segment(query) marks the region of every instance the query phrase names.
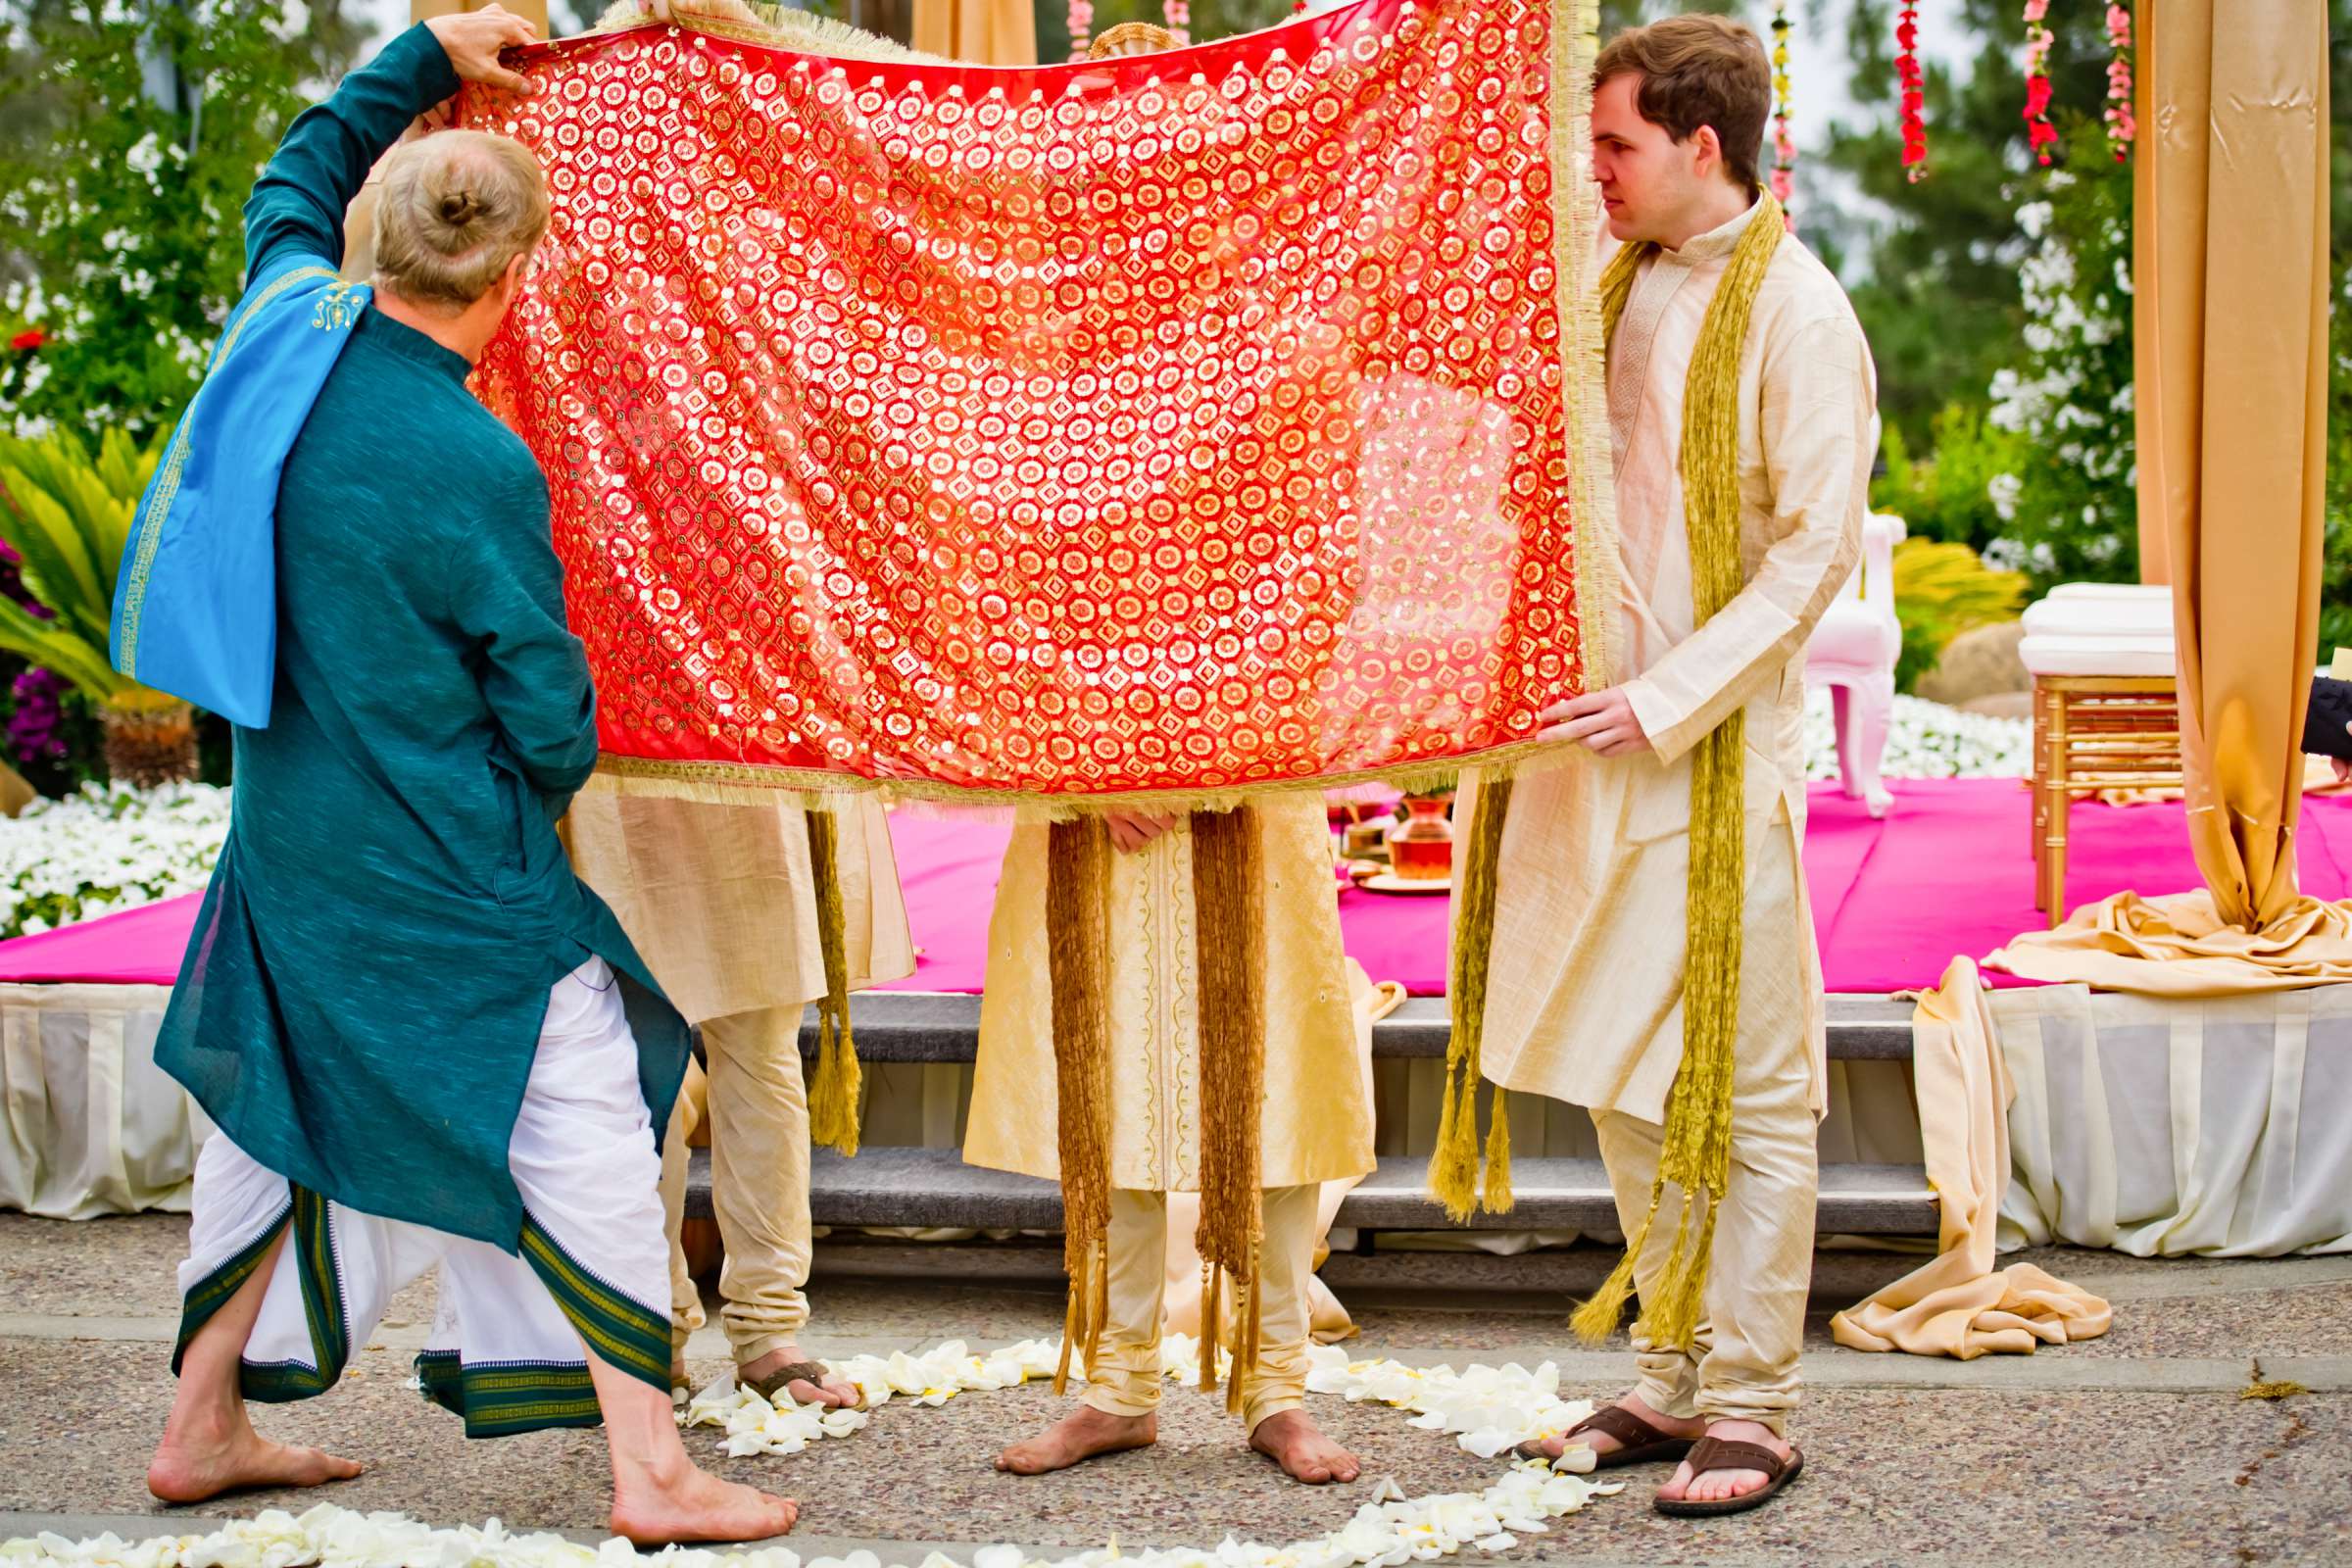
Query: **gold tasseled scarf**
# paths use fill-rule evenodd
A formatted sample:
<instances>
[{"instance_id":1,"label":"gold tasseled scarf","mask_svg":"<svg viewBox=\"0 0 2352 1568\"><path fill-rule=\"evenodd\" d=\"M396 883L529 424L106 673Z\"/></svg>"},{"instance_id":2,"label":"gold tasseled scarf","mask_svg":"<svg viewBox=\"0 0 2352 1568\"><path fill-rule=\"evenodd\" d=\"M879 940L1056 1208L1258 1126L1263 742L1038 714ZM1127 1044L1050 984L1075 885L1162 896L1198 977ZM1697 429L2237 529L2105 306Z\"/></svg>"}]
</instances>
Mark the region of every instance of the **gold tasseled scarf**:
<instances>
[{"instance_id":1,"label":"gold tasseled scarf","mask_svg":"<svg viewBox=\"0 0 2352 1568\"><path fill-rule=\"evenodd\" d=\"M1264 1094L1264 960L1261 826L1254 808L1190 814L1199 982L1200 1135L1200 1216L1195 1242L1204 1269L1201 1322L1216 1325L1230 1292L1233 1344L1227 1405L1240 1409L1245 1372L1255 1364L1261 1311L1257 1289L1261 1229L1260 1139ZM1075 1355L1092 1361L1106 1318L1110 1169L1108 839L1099 816L1049 825L1047 915L1051 1009L1058 1103L1057 1148L1065 1216L1065 1269L1069 1282L1064 1342L1054 1389L1064 1388ZM1215 1355L1203 1351L1200 1383L1214 1387Z\"/></svg>"},{"instance_id":2,"label":"gold tasseled scarf","mask_svg":"<svg viewBox=\"0 0 2352 1568\"><path fill-rule=\"evenodd\" d=\"M1597 1343L1614 1331L1633 1287L1635 1261L1647 1242L1669 1184L1683 1193L1675 1241L1654 1289L1644 1292L1640 1331L1656 1344L1689 1347L1700 1317L1717 1212L1728 1175L1733 1071L1744 906L1743 713L1737 710L1697 744L1693 752L1682 1057L1667 1104L1663 1151L1646 1216L1628 1238L1625 1257L1572 1320L1579 1337ZM1689 365L1680 458L1695 623L1703 624L1743 587L1738 479L1740 365L1758 292L1785 229L1779 204L1762 192L1713 294ZM1497 868L1510 793L1508 779L1481 783L1459 895L1450 984L1453 1018L1446 1095L1430 1178L1432 1190L1458 1222L1480 1204L1476 1102ZM1622 247L1602 273L1598 287L1604 331L1612 339L1642 265L1660 249L1647 242ZM1499 1089L1492 1104L1484 1206L1494 1212L1510 1207L1506 1108Z\"/></svg>"},{"instance_id":3,"label":"gold tasseled scarf","mask_svg":"<svg viewBox=\"0 0 2352 1568\"><path fill-rule=\"evenodd\" d=\"M834 811L812 803L805 813L817 905L819 943L827 991L818 1002L819 1052L809 1093L810 1142L853 1157L858 1152L860 1137L861 1071L851 1031L845 903L839 880L838 824Z\"/></svg>"}]
</instances>

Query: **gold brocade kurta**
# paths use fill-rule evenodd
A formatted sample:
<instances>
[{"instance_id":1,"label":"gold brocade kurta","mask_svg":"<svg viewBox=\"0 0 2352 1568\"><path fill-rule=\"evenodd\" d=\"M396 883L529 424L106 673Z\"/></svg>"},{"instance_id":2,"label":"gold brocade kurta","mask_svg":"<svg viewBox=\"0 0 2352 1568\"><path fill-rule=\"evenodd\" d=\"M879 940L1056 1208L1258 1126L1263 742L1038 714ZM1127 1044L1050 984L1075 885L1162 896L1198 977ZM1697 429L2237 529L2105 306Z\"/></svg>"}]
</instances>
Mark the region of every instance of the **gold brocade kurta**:
<instances>
[{"instance_id":1,"label":"gold brocade kurta","mask_svg":"<svg viewBox=\"0 0 2352 1568\"><path fill-rule=\"evenodd\" d=\"M1739 1034L1800 1029L1811 1044L1813 1111L1826 1109L1826 1025L1818 956L1798 855L1805 808L1802 657L1809 632L1856 564L1866 502L1876 377L1862 331L1835 276L1791 236L1781 241L1761 287L1740 361L1739 475L1743 588L1720 612L1696 626L1679 461L1687 369L1709 301L1753 210L1647 263L1637 278L1611 347L1606 373L1619 528L1619 681L1654 752L1611 760L1583 754L1518 778L1501 846L1483 1055L1486 1075L1502 1085L1660 1123L1683 1050L1682 1007L1692 747L1737 709L1745 709L1744 794L1751 951L1743 963ZM1757 900L1787 909L1785 920L1759 922ZM1761 854L1766 834L1784 836L1787 855Z\"/></svg>"},{"instance_id":2,"label":"gold brocade kurta","mask_svg":"<svg viewBox=\"0 0 2352 1568\"><path fill-rule=\"evenodd\" d=\"M1265 1098L1261 1128L1261 1185L1273 1188L1359 1176L1374 1168L1372 1116L1357 1060L1355 1024L1338 917L1330 837L1321 797L1308 793L1260 803L1265 953ZM1200 1127L1197 940L1191 831L1181 816L1171 830L1141 851L1109 857L1110 1185L1135 1191L1193 1192L1199 1187ZM987 981L964 1157L973 1164L1058 1180L1056 1082L1047 942L1047 826L1023 823L1008 846L991 923Z\"/></svg>"},{"instance_id":3,"label":"gold brocade kurta","mask_svg":"<svg viewBox=\"0 0 2352 1568\"><path fill-rule=\"evenodd\" d=\"M816 900L804 809L781 794L775 805L731 805L624 794L594 786L574 799L564 827L575 872L608 903L669 999L691 1022L805 1004L826 992ZM853 989L904 977L913 972L914 956L885 812L875 798L858 794L838 804L837 870L843 898L847 958Z\"/></svg>"}]
</instances>

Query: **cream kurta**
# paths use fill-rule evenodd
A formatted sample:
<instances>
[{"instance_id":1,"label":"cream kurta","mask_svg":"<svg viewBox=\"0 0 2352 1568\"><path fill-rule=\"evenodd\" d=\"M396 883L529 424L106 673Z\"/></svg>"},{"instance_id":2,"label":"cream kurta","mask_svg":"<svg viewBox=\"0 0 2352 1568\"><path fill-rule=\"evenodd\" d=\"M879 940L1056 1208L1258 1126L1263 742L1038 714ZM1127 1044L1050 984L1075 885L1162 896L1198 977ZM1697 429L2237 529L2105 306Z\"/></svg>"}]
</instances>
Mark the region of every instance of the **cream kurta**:
<instances>
[{"instance_id":1,"label":"cream kurta","mask_svg":"<svg viewBox=\"0 0 2352 1568\"><path fill-rule=\"evenodd\" d=\"M593 786L572 801L564 832L576 871L609 905L673 1004L693 1023L775 1007L795 1007L823 996L826 989L805 812L782 791L775 805L732 805L630 795ZM914 956L884 810L872 795L858 795L839 804L837 871L843 897L847 956L853 989L912 974Z\"/></svg>"},{"instance_id":2,"label":"cream kurta","mask_svg":"<svg viewBox=\"0 0 2352 1568\"><path fill-rule=\"evenodd\" d=\"M1308 793L1272 798L1259 805L1264 889L1266 1048L1260 1184L1269 1189L1363 1175L1374 1167L1371 1112L1358 1064L1354 1017L1337 913L1330 835L1321 797ZM1139 852L1109 855L1111 1186L1145 1192L1197 1192L1200 1128L1197 940L1190 822L1180 816L1175 827ZM979 1047L963 1157L973 1164L1057 1180L1057 1105L1046 921L1047 826L1023 823L1008 845L993 915Z\"/></svg>"},{"instance_id":3,"label":"cream kurta","mask_svg":"<svg viewBox=\"0 0 2352 1568\"><path fill-rule=\"evenodd\" d=\"M1744 772L1752 948L1757 899L1786 904L1789 917L1767 928L1786 939L1744 963L1740 1031L1801 1030L1811 1044L1813 1111L1826 1109L1826 1028L1817 950L1798 857L1805 807L1801 661L1806 637L1856 564L1866 500L1876 377L1860 327L1835 276L1792 237L1782 240L1760 289L1740 366L1739 474L1744 588L1721 612L1695 627L1679 462L1686 372L1707 306L1750 213L1646 264L1637 279L1610 351L1607 381L1619 528L1619 669L1597 673L1623 684L1655 752L1613 760L1582 753L1518 779L1502 845L1483 1056L1486 1074L1499 1084L1658 1123L1680 1060L1691 748L1736 709L1746 710ZM1788 855L1762 855L1765 834L1784 836Z\"/></svg>"}]
</instances>

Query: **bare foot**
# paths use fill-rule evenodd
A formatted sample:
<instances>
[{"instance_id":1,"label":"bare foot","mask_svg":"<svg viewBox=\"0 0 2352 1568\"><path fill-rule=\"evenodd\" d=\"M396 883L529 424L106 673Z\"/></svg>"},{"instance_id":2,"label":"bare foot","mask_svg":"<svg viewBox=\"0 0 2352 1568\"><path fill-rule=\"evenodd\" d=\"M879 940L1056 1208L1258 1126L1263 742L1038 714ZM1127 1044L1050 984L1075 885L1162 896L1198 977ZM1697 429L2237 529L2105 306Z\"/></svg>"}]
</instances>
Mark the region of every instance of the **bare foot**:
<instances>
[{"instance_id":1,"label":"bare foot","mask_svg":"<svg viewBox=\"0 0 2352 1568\"><path fill-rule=\"evenodd\" d=\"M787 1534L797 1522L798 1502L717 1478L688 1463L682 1471L659 1475L651 1468L633 1468L626 1477L617 1473L610 1523L614 1533L642 1547L683 1543L759 1541Z\"/></svg>"},{"instance_id":2,"label":"bare foot","mask_svg":"<svg viewBox=\"0 0 2352 1568\"><path fill-rule=\"evenodd\" d=\"M997 1470L1034 1476L1060 1470L1095 1456L1151 1446L1156 1441L1156 1413L1120 1417L1083 1404L1035 1438L1007 1446L995 1460Z\"/></svg>"},{"instance_id":3,"label":"bare foot","mask_svg":"<svg viewBox=\"0 0 2352 1568\"><path fill-rule=\"evenodd\" d=\"M1351 1483L1359 1477L1359 1463L1351 1453L1328 1438L1301 1408L1276 1412L1258 1423L1250 1436L1250 1447L1276 1460L1293 1479L1307 1484Z\"/></svg>"},{"instance_id":4,"label":"bare foot","mask_svg":"<svg viewBox=\"0 0 2352 1568\"><path fill-rule=\"evenodd\" d=\"M315 1486L359 1476L362 1465L313 1448L285 1446L262 1439L244 1419L241 1407L233 1417L189 1418L170 1425L148 1468L147 1483L151 1494L167 1503L182 1504L202 1501L230 1492L248 1489Z\"/></svg>"},{"instance_id":5,"label":"bare foot","mask_svg":"<svg viewBox=\"0 0 2352 1568\"><path fill-rule=\"evenodd\" d=\"M1660 1432L1673 1437L1694 1440L1706 1434L1706 1426L1700 1419L1672 1417L1649 1407L1638 1395L1628 1394L1615 1402L1616 1406L1642 1420ZM1577 1446L1590 1447L1596 1456L1618 1451L1625 1446L1609 1434L1593 1430L1578 1433L1574 1441ZM1539 1447L1547 1459L1557 1460L1566 1449L1567 1439L1555 1436L1541 1441Z\"/></svg>"},{"instance_id":6,"label":"bare foot","mask_svg":"<svg viewBox=\"0 0 2352 1568\"><path fill-rule=\"evenodd\" d=\"M1747 1495L1770 1484L1764 1472L1748 1469L1715 1470L1694 1478L1687 1460L1656 1495L1667 1500L1717 1501ZM1731 1420L1707 1424L1704 1434L1723 1442L1750 1444L1766 1447L1786 1461L1791 1453L1790 1446L1767 1427L1755 1422Z\"/></svg>"},{"instance_id":7,"label":"bare foot","mask_svg":"<svg viewBox=\"0 0 2352 1568\"><path fill-rule=\"evenodd\" d=\"M829 1375L820 1384L796 1378L780 1391L796 1403L834 1408L857 1406L863 1396L857 1385L839 1377ZM738 1383L749 1388L769 1377L787 1365L809 1360L797 1347L788 1345L738 1367Z\"/></svg>"}]
</instances>

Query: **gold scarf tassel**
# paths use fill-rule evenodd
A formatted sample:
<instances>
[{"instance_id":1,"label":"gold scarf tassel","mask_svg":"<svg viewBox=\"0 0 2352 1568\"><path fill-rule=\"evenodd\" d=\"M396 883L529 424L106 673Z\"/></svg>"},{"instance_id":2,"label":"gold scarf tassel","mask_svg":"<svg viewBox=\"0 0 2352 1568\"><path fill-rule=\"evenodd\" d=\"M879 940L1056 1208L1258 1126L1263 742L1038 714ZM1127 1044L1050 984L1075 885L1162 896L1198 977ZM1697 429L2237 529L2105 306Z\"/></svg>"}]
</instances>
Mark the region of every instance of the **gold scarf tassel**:
<instances>
[{"instance_id":1,"label":"gold scarf tassel","mask_svg":"<svg viewBox=\"0 0 2352 1568\"><path fill-rule=\"evenodd\" d=\"M1427 1178L1430 1189L1456 1225L1464 1222L1481 1206L1496 1214L1513 1206L1506 1096L1498 1085L1492 1093L1483 1198L1481 1194L1477 1098L1482 1078L1481 1052L1493 942L1496 878L1512 789L1510 776L1481 776L1476 791L1455 911L1448 988L1451 1023L1440 1125Z\"/></svg>"},{"instance_id":2,"label":"gold scarf tassel","mask_svg":"<svg viewBox=\"0 0 2352 1568\"><path fill-rule=\"evenodd\" d=\"M1627 1255L1571 1320L1578 1337L1596 1344L1614 1331L1668 1185L1683 1193L1676 1236L1643 1301L1638 1331L1656 1346L1689 1348L1701 1316L1716 1219L1727 1182L1744 907L1743 712L1737 710L1697 744L1693 754L1682 1054L1667 1105L1662 1153L1647 1216L1627 1239ZM1743 587L1738 479L1740 372L1754 304L1785 228L1778 202L1762 191L1709 303L1689 367L1680 457L1695 616L1700 625L1731 602ZM1613 258L1599 283L1604 328L1612 336L1652 244L1628 244Z\"/></svg>"},{"instance_id":3,"label":"gold scarf tassel","mask_svg":"<svg viewBox=\"0 0 2352 1568\"><path fill-rule=\"evenodd\" d=\"M1231 1299L1237 1354L1227 1403L1238 1410L1245 1372L1256 1363L1260 1314L1256 1286L1261 1236L1260 1143L1264 1090L1264 952L1263 870L1258 814L1246 808L1191 814L1200 1056L1200 1214L1195 1242L1203 1266L1201 1385L1213 1388L1223 1307ZM1070 1292L1055 1390L1063 1390L1075 1357L1092 1364L1107 1317L1107 1244L1111 1180L1109 1058L1109 842L1100 817L1048 823L1047 929L1052 1019L1056 1073L1058 1155L1065 1216L1065 1266Z\"/></svg>"},{"instance_id":4,"label":"gold scarf tassel","mask_svg":"<svg viewBox=\"0 0 2352 1568\"><path fill-rule=\"evenodd\" d=\"M1259 813L1246 807L1228 811L1196 811L1190 817L1196 919L1200 1074L1200 1208L1195 1247L1212 1274L1202 1315L1202 1388L1214 1387L1219 1298L1229 1296L1234 1310L1234 1359L1228 1387L1228 1407L1239 1410L1244 1377L1255 1365L1260 1312L1257 1287L1262 1222L1260 1164L1265 1070L1263 861Z\"/></svg>"},{"instance_id":5,"label":"gold scarf tassel","mask_svg":"<svg viewBox=\"0 0 2352 1568\"><path fill-rule=\"evenodd\" d=\"M1054 1383L1057 1395L1066 1385L1073 1349L1092 1365L1106 1317L1108 1214L1110 1188L1107 830L1099 818L1050 823L1048 830L1047 931L1057 1105L1057 1147L1065 1218L1065 1272L1070 1283L1063 1350Z\"/></svg>"},{"instance_id":6,"label":"gold scarf tassel","mask_svg":"<svg viewBox=\"0 0 2352 1568\"><path fill-rule=\"evenodd\" d=\"M819 942L826 986L825 995L817 1002L819 1048L809 1095L810 1139L816 1146L833 1148L846 1156L855 1156L859 1150L862 1077L853 1036L849 1009L850 980L846 949L846 914L839 875L838 821L833 811L813 803L804 812L817 905Z\"/></svg>"}]
</instances>

